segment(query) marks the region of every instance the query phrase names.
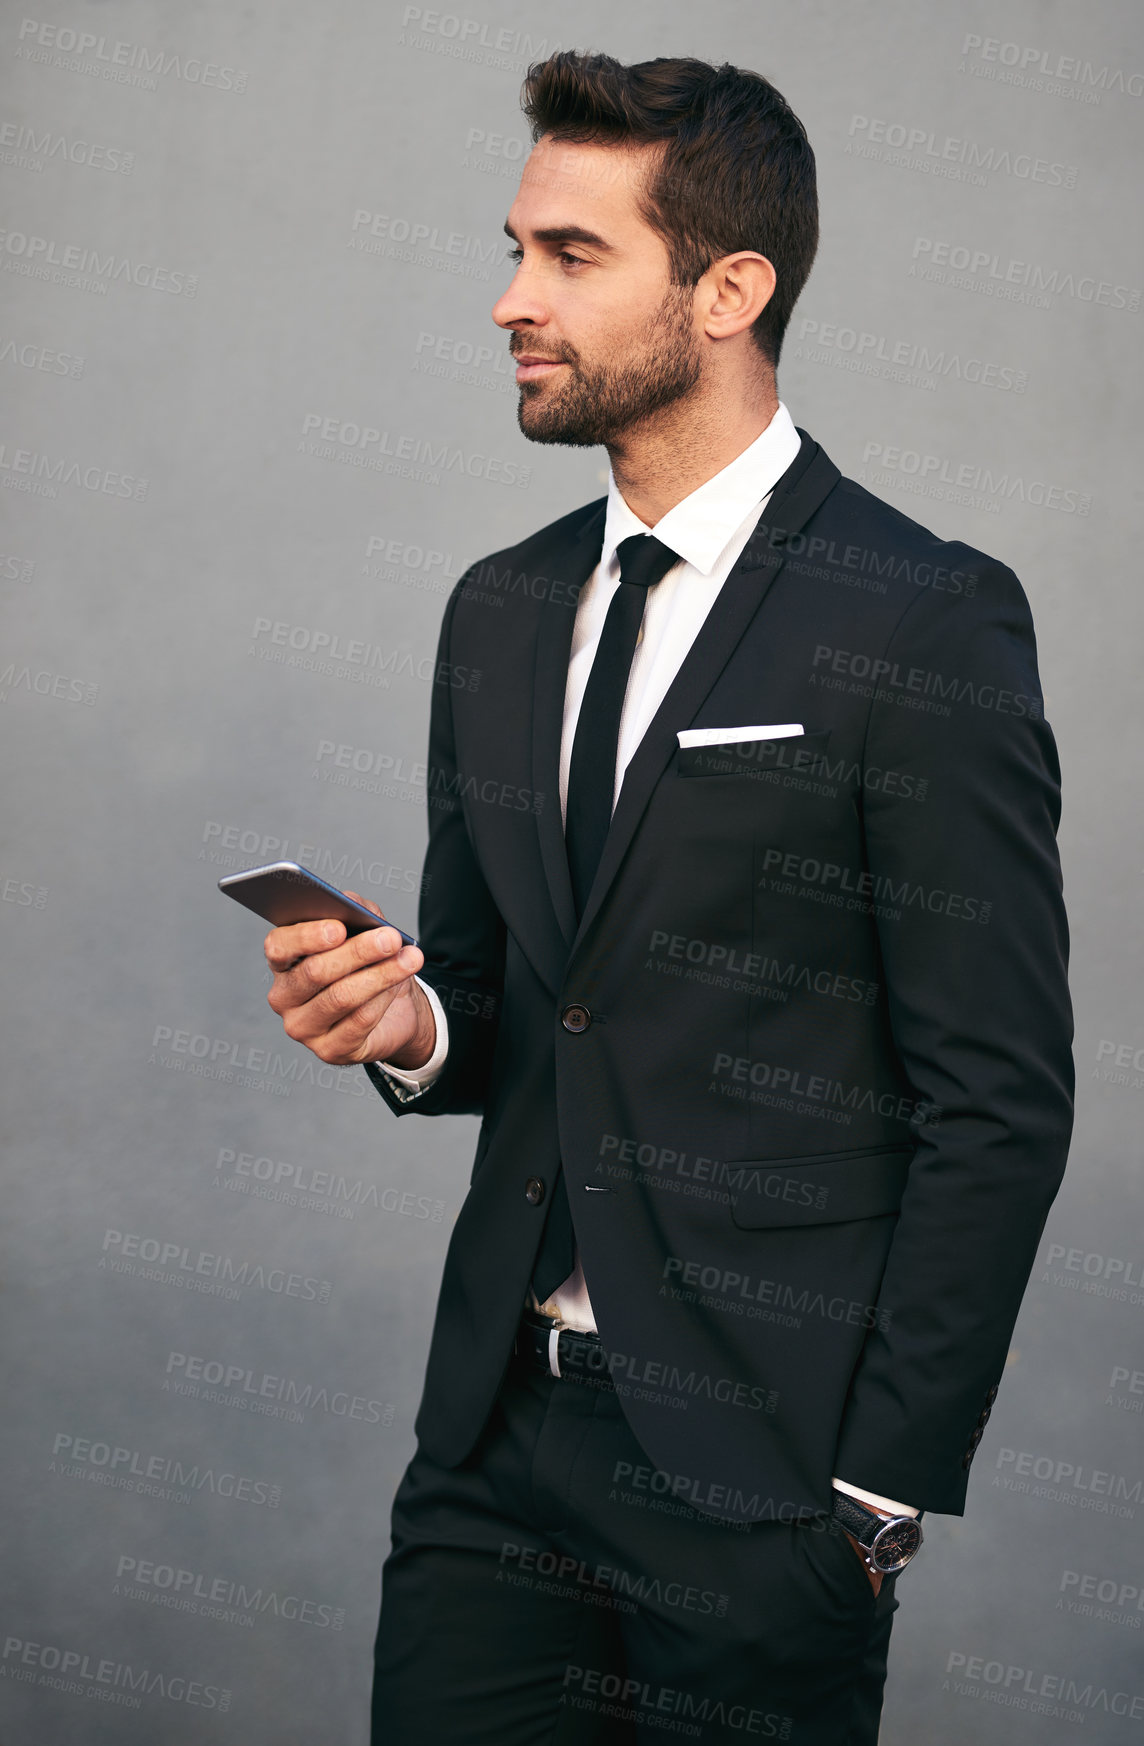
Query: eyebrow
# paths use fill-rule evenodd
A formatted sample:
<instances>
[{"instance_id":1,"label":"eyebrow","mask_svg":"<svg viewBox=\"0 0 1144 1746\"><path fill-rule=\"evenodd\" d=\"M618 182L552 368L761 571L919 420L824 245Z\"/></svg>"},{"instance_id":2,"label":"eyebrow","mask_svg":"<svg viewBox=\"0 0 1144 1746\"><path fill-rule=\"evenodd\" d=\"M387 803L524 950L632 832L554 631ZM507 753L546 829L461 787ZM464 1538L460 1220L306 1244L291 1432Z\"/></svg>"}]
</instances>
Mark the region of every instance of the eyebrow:
<instances>
[{"instance_id":1,"label":"eyebrow","mask_svg":"<svg viewBox=\"0 0 1144 1746\"><path fill-rule=\"evenodd\" d=\"M533 240L540 243L577 242L587 246L596 248L604 252L614 252L614 246L598 234L582 226L573 224L549 226L535 230L531 233ZM509 238L518 244L520 240L506 219L503 229Z\"/></svg>"}]
</instances>

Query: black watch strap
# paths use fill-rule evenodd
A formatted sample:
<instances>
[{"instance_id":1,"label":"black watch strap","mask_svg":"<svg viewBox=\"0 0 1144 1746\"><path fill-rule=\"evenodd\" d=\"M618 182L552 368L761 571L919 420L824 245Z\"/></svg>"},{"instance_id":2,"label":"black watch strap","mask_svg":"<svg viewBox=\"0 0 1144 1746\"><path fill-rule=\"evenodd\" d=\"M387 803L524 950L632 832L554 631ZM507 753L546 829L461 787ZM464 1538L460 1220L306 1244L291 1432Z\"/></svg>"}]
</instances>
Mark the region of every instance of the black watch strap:
<instances>
[{"instance_id":1,"label":"black watch strap","mask_svg":"<svg viewBox=\"0 0 1144 1746\"><path fill-rule=\"evenodd\" d=\"M923 1537L919 1518L907 1516L885 1517L868 1508L848 1494L834 1490L832 1512L835 1519L865 1548L873 1566L887 1574L899 1571L911 1560L921 1545Z\"/></svg>"}]
</instances>

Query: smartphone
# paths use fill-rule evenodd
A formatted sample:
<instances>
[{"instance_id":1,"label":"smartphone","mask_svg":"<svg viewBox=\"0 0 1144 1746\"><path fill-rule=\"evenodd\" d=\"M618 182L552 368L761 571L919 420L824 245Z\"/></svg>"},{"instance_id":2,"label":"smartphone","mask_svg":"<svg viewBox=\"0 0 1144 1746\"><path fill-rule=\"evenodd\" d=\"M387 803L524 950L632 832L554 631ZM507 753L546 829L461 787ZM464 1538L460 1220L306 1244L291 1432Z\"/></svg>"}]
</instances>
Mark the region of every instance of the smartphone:
<instances>
[{"instance_id":1,"label":"smartphone","mask_svg":"<svg viewBox=\"0 0 1144 1746\"><path fill-rule=\"evenodd\" d=\"M276 927L314 920L335 920L344 923L348 935L355 935L384 925L396 927L395 923L380 917L296 862L282 861L228 875L218 880L219 889ZM419 945L413 936L397 928L405 945Z\"/></svg>"}]
</instances>

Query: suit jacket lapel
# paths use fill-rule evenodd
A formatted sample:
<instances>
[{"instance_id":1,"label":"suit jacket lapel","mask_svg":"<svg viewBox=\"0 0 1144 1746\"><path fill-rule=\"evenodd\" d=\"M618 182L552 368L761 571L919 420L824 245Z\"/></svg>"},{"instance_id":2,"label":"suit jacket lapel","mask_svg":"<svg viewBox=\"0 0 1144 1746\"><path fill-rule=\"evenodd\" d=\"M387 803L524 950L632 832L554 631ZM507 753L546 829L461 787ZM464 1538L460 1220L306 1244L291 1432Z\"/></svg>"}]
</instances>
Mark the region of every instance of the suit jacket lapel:
<instances>
[{"instance_id":1,"label":"suit jacket lapel","mask_svg":"<svg viewBox=\"0 0 1144 1746\"><path fill-rule=\"evenodd\" d=\"M677 729L690 724L745 632L785 562L785 543L804 526L842 476L811 437L800 430L801 446L798 456L776 485L762 519L726 581L626 770L602 856L573 945L588 929L617 873L656 784L675 753ZM561 832L560 853L569 911L571 907L571 889ZM559 687L561 709L564 695L563 677Z\"/></svg>"},{"instance_id":2,"label":"suit jacket lapel","mask_svg":"<svg viewBox=\"0 0 1144 1746\"><path fill-rule=\"evenodd\" d=\"M588 581L601 556L606 500L599 503L589 515L575 540L554 560L564 573L561 579L572 587L562 590L560 599L546 598L542 606L537 640L532 704L532 792L545 796L537 821L541 855L551 901L563 941L563 951L554 965L553 987L559 986L566 954L576 931L575 907L565 845L559 790L559 767L567 673L579 590Z\"/></svg>"},{"instance_id":3,"label":"suit jacket lapel","mask_svg":"<svg viewBox=\"0 0 1144 1746\"><path fill-rule=\"evenodd\" d=\"M590 925L619 867L656 785L675 752L677 728L689 725L754 617L785 560L785 542L806 524L841 476L814 440L800 430L800 453L776 485L762 519L726 581L626 771L599 868L581 922L577 927L559 800L559 768L565 692L577 594L600 560L605 514L603 501L591 511L573 542L556 559L563 581L574 586L542 604L537 640L532 703L532 779L534 792L546 797L536 820L542 864L559 935L550 935L551 953L544 951L550 985L558 988L570 949Z\"/></svg>"}]
</instances>

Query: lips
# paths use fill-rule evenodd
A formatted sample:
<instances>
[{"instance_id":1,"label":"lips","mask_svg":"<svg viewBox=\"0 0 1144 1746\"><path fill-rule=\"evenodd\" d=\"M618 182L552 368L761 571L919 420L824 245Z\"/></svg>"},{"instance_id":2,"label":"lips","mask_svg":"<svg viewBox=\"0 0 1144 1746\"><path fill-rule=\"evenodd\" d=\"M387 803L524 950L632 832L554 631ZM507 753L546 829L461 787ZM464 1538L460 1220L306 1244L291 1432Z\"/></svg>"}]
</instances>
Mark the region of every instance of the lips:
<instances>
[{"instance_id":1,"label":"lips","mask_svg":"<svg viewBox=\"0 0 1144 1746\"><path fill-rule=\"evenodd\" d=\"M522 382L542 379L565 365L564 361L530 354L522 354L517 357L516 382Z\"/></svg>"}]
</instances>

